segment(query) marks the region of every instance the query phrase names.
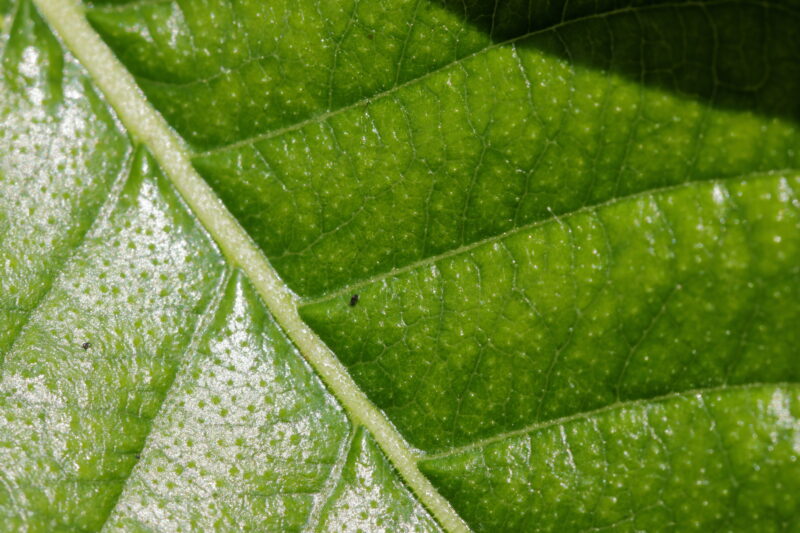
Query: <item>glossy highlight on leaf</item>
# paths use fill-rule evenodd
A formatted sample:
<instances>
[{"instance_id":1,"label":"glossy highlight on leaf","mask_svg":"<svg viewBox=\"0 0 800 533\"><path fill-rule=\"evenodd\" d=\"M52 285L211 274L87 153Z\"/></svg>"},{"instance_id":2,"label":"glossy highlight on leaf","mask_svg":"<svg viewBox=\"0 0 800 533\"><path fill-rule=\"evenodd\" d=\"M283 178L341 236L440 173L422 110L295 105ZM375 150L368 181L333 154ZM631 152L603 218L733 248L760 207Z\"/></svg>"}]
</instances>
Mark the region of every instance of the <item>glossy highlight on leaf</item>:
<instances>
[{"instance_id":1,"label":"glossy highlight on leaf","mask_svg":"<svg viewBox=\"0 0 800 533\"><path fill-rule=\"evenodd\" d=\"M330 1L190 0L0 0L0 531L650 531L673 530L791 531L800 527L800 395L800 197L800 8L794 0L621 1L437 0Z\"/></svg>"}]
</instances>

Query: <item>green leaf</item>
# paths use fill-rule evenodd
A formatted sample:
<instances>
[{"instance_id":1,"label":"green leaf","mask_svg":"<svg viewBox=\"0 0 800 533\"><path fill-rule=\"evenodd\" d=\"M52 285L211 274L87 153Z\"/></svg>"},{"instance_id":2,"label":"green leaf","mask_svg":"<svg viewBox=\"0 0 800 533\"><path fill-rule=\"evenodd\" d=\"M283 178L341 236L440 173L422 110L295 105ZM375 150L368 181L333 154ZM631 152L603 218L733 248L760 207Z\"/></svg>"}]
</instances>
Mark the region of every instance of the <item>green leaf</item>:
<instances>
[{"instance_id":1,"label":"green leaf","mask_svg":"<svg viewBox=\"0 0 800 533\"><path fill-rule=\"evenodd\" d=\"M614 530L708 529L742 531L795 530L799 526L796 495L800 486L796 468L786 468L796 462L800 407L796 386L749 386L722 390L682 393L656 401L638 402L530 430L429 461L423 469L447 496L460 503L464 518L489 530L523 531L536 529L581 530L605 527Z\"/></svg>"},{"instance_id":2,"label":"green leaf","mask_svg":"<svg viewBox=\"0 0 800 533\"><path fill-rule=\"evenodd\" d=\"M3 53L3 85L2 222L2 374L0 390L0 518L3 531L96 531L103 527L127 530L275 530L336 529L349 525L351 514L382 510L381 514L360 519L365 524L384 524L400 530L437 531L437 525L401 482L365 429L355 426L274 321L243 275L231 268L144 147L130 141L80 65L65 52L30 4L24 0L11 11Z\"/></svg>"},{"instance_id":3,"label":"green leaf","mask_svg":"<svg viewBox=\"0 0 800 533\"><path fill-rule=\"evenodd\" d=\"M384 2L136 1L3 0L0 87L0 520L10 531L338 531L793 530L800 527L800 303L800 8L794 0L701 2L388 0Z\"/></svg>"}]
</instances>

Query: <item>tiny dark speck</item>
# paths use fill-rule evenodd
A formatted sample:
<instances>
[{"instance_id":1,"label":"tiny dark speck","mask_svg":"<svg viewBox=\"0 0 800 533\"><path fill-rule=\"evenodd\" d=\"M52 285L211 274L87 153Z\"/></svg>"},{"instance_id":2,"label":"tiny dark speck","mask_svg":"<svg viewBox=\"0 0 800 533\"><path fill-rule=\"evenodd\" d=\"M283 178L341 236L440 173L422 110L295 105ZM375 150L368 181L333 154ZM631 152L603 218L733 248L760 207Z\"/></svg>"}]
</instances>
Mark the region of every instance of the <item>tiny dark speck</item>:
<instances>
[{"instance_id":1,"label":"tiny dark speck","mask_svg":"<svg viewBox=\"0 0 800 533\"><path fill-rule=\"evenodd\" d=\"M87 350L91 347L91 343L87 342L84 342L81 346L82 349Z\"/></svg>"},{"instance_id":2,"label":"tiny dark speck","mask_svg":"<svg viewBox=\"0 0 800 533\"><path fill-rule=\"evenodd\" d=\"M136 453L135 456L136 459L140 459L141 455L138 453Z\"/></svg>"},{"instance_id":3,"label":"tiny dark speck","mask_svg":"<svg viewBox=\"0 0 800 533\"><path fill-rule=\"evenodd\" d=\"M373 40L374 38L374 34L370 33L371 34L367 34L367 38L370 40Z\"/></svg>"},{"instance_id":4,"label":"tiny dark speck","mask_svg":"<svg viewBox=\"0 0 800 533\"><path fill-rule=\"evenodd\" d=\"M357 304L359 300L359 295L357 294L355 294L351 296L349 303L350 306L353 307Z\"/></svg>"}]
</instances>

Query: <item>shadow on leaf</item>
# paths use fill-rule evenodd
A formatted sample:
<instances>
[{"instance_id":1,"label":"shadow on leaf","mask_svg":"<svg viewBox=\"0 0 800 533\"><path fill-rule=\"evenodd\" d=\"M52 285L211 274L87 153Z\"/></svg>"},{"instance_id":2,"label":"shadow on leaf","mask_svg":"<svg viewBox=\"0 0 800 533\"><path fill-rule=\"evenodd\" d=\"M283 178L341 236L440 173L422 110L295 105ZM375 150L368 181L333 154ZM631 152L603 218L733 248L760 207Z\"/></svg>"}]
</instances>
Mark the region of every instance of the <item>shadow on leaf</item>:
<instances>
[{"instance_id":1,"label":"shadow on leaf","mask_svg":"<svg viewBox=\"0 0 800 533\"><path fill-rule=\"evenodd\" d=\"M752 111L759 114L799 121L800 116L800 11L793 2L757 3L747 1L654 3L643 0L579 0L559 3L533 0L441 0L446 6L489 34L494 42L529 46L563 58L574 64L624 76L681 95L699 99L715 107Z\"/></svg>"}]
</instances>

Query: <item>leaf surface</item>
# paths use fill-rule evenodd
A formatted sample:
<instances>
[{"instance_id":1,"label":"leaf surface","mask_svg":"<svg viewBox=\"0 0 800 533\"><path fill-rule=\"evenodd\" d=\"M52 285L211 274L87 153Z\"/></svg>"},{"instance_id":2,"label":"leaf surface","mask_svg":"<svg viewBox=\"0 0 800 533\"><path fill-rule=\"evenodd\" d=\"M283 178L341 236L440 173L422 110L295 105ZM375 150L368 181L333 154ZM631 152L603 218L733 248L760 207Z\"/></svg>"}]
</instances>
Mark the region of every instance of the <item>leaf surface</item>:
<instances>
[{"instance_id":1,"label":"leaf surface","mask_svg":"<svg viewBox=\"0 0 800 533\"><path fill-rule=\"evenodd\" d=\"M242 275L231 268L143 146L132 147L110 109L76 61L66 53L29 3L23 2L15 9L4 51L4 135L11 140L3 156L4 276L3 329L5 346L0 387L0 520L5 531L28 531L167 530L240 530L250 528L291 531L348 527L347 516L359 508L391 510L361 521L389 525L400 530L435 531L439 528L401 482L367 432L351 425L341 408L282 333Z\"/></svg>"},{"instance_id":2,"label":"leaf surface","mask_svg":"<svg viewBox=\"0 0 800 533\"><path fill-rule=\"evenodd\" d=\"M61 0L20 1L0 4L3 10L0 181L0 355L0 515L12 530L118 530L431 531L469 527L476 531L721 529L786 531L798 527L800 284L800 37L796 2L507 2L408 0L378 2L100 1L79 8ZM120 60L107 60L98 34Z\"/></svg>"}]
</instances>

